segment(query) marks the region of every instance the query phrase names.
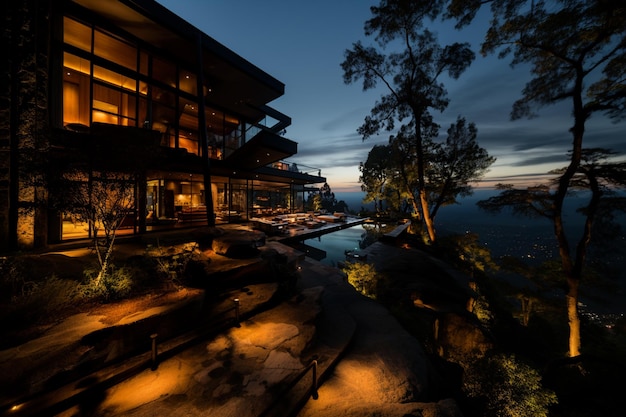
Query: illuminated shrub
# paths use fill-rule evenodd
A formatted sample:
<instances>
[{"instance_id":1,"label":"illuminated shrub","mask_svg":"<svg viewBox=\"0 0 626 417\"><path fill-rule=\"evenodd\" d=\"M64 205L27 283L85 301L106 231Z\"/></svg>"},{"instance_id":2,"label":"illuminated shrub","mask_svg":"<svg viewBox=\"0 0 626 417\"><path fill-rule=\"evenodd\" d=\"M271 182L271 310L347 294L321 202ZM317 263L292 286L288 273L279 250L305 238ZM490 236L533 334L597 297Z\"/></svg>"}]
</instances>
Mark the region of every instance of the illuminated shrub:
<instances>
[{"instance_id":1,"label":"illuminated shrub","mask_svg":"<svg viewBox=\"0 0 626 417\"><path fill-rule=\"evenodd\" d=\"M121 299L128 296L133 289L134 283L131 271L128 268L111 266L108 272L98 279L100 267L89 268L84 271L86 282L80 285L79 289L79 293L83 298L108 300L117 299Z\"/></svg>"},{"instance_id":2,"label":"illuminated shrub","mask_svg":"<svg viewBox=\"0 0 626 417\"><path fill-rule=\"evenodd\" d=\"M520 417L525 416L548 417L548 406L558 403L556 395L553 391L543 388L540 375L535 369L517 360L514 355L497 354L474 360L468 365L466 365L463 380L463 390L468 397L481 400L485 408L483 415L487 417Z\"/></svg>"},{"instance_id":3,"label":"illuminated shrub","mask_svg":"<svg viewBox=\"0 0 626 417\"><path fill-rule=\"evenodd\" d=\"M349 262L344 265L343 271L347 276L348 283L350 283L357 291L366 296L375 299L376 297L380 276L375 270L373 265L359 262Z\"/></svg>"}]
</instances>

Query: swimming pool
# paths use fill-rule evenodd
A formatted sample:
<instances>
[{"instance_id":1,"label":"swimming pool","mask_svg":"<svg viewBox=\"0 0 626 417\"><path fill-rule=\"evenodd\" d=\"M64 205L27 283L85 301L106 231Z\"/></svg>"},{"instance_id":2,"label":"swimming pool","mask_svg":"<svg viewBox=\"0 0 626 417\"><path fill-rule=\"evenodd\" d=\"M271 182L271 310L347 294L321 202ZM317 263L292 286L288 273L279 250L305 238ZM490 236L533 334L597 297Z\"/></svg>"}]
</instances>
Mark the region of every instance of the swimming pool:
<instances>
[{"instance_id":1,"label":"swimming pool","mask_svg":"<svg viewBox=\"0 0 626 417\"><path fill-rule=\"evenodd\" d=\"M379 236L392 230L396 226L392 225L368 224L361 224L350 227L305 240L289 243L289 245L303 252L308 256L319 261L324 264L332 266L337 266L339 262L345 261L345 252L359 250L364 248L376 241Z\"/></svg>"}]
</instances>

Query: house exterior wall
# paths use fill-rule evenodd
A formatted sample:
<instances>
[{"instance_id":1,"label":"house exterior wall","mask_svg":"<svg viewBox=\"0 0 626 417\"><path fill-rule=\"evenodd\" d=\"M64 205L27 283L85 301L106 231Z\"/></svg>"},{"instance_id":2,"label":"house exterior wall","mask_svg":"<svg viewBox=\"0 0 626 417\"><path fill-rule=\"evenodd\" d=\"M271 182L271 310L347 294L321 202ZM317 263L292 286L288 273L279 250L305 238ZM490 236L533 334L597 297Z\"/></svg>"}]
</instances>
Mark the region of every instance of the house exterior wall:
<instances>
[{"instance_id":1,"label":"house exterior wall","mask_svg":"<svg viewBox=\"0 0 626 417\"><path fill-rule=\"evenodd\" d=\"M2 30L3 44L8 46L9 53L7 59L3 59L1 65L8 82L2 84L0 92L0 173L0 250L27 248L44 245L47 239L47 194L42 182L42 170L46 162L46 152L49 146L48 87L48 77L50 41L49 29L51 2L47 0L27 0L18 2L10 2L6 7Z\"/></svg>"},{"instance_id":2,"label":"house exterior wall","mask_svg":"<svg viewBox=\"0 0 626 417\"><path fill-rule=\"evenodd\" d=\"M158 204L160 214L170 221L172 211L179 211L186 204L209 219L213 216L212 202L217 203L227 219L253 213L253 201L263 181L290 196L304 184L324 182L324 178L289 171L277 162L296 153L296 143L278 136L291 119L267 106L267 102L283 94L284 85L227 49L151 0L141 0L141 8L131 8L133 0L22 0L5 5L0 36L10 52L0 63L7 80L0 85L0 252L40 247L63 239L63 220L71 217L56 203L58 193L51 183L57 173L50 168L81 166L87 179L110 169L125 172L137 179L134 211L130 224L133 233L145 233L147 219L153 218ZM133 33L123 26L128 17L150 22L152 33L168 32L178 43L159 46L152 43L150 31ZM109 7L129 15L118 16L107 15ZM266 118L279 120L274 126L262 124ZM190 178L193 184L182 193L183 186ZM214 190L225 190L218 196L212 195ZM246 212L232 215L237 207ZM184 55L181 50L195 52Z\"/></svg>"}]
</instances>

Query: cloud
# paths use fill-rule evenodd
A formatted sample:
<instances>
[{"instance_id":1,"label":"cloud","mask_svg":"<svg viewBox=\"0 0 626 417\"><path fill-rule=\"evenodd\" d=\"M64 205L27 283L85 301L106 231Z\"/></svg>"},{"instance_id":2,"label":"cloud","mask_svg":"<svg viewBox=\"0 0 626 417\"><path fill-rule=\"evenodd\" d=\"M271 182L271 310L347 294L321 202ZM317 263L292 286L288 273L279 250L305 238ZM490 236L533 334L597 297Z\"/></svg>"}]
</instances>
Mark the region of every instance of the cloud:
<instances>
[{"instance_id":1,"label":"cloud","mask_svg":"<svg viewBox=\"0 0 626 417\"><path fill-rule=\"evenodd\" d=\"M511 163L510 166L519 167L526 167L538 165L549 164L556 164L561 163L564 167L568 162L567 156L562 154L555 154L553 155L549 155L537 156L528 158L520 159L519 161Z\"/></svg>"}]
</instances>

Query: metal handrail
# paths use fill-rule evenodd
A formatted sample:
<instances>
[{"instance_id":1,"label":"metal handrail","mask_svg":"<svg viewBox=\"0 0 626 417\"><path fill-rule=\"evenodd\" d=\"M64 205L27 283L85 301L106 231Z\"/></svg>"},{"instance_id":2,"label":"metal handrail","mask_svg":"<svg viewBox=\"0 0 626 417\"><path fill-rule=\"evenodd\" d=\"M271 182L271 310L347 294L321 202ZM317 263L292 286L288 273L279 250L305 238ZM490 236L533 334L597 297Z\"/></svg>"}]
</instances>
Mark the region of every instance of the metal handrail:
<instances>
[{"instance_id":1,"label":"metal handrail","mask_svg":"<svg viewBox=\"0 0 626 417\"><path fill-rule=\"evenodd\" d=\"M290 390L298 384L307 374L309 370L312 370L312 378L310 392L310 397L316 400L319 398L318 389L318 363L317 359L312 359L310 363L300 371L300 373L289 382L269 405L265 409L258 417L267 417L276 415L275 407L282 401ZM306 401L306 399L302 399L296 407L301 407Z\"/></svg>"}]
</instances>

